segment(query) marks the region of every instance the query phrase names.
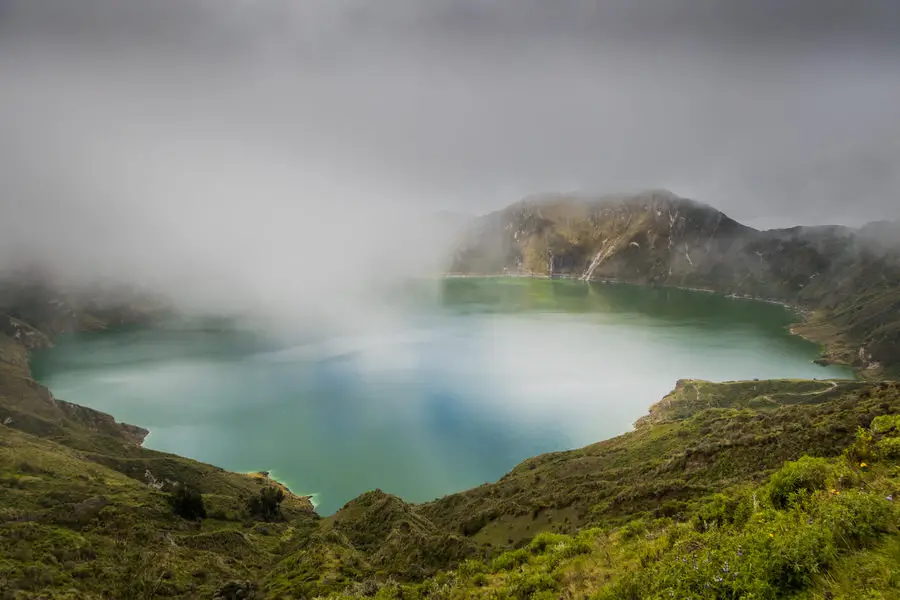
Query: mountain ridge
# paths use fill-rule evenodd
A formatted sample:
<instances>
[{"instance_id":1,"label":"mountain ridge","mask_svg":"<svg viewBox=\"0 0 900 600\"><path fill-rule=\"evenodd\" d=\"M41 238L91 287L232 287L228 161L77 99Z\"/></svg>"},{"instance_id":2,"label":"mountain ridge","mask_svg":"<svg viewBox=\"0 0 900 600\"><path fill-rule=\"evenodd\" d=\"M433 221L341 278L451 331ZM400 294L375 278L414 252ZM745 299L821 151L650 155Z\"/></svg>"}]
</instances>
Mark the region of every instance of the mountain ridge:
<instances>
[{"instance_id":1,"label":"mountain ridge","mask_svg":"<svg viewBox=\"0 0 900 600\"><path fill-rule=\"evenodd\" d=\"M900 316L900 268L900 245L889 238L897 224L879 222L857 229L841 226L822 226L759 230L741 224L711 206L665 192L655 191L634 195L622 195L583 199L561 194L532 197L485 216L471 226L456 245L448 270L454 274L529 275L703 289L727 294L779 301L805 310L809 319L794 330L828 347L827 360L849 364L871 377L900 368Z\"/></svg>"}]
</instances>

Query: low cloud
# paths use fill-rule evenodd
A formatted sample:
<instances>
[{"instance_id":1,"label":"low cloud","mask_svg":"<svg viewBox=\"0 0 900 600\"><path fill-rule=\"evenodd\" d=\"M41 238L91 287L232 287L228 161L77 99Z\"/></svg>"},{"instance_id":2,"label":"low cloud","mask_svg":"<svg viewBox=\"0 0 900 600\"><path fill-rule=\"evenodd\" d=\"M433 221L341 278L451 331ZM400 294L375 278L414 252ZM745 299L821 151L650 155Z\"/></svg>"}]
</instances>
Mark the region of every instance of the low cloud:
<instances>
[{"instance_id":1,"label":"low cloud","mask_svg":"<svg viewBox=\"0 0 900 600\"><path fill-rule=\"evenodd\" d=\"M106 278L162 288L190 304L235 307L254 305L319 315L356 315L373 285L440 272L440 248L448 229L433 217L439 209L469 214L489 211L533 192L579 189L601 192L661 187L710 203L753 225L863 221L898 217L900 146L899 4L885 1L710 2L469 1L301 2L82 0L0 0L0 180L0 253L6 266L38 260L71 279Z\"/></svg>"}]
</instances>

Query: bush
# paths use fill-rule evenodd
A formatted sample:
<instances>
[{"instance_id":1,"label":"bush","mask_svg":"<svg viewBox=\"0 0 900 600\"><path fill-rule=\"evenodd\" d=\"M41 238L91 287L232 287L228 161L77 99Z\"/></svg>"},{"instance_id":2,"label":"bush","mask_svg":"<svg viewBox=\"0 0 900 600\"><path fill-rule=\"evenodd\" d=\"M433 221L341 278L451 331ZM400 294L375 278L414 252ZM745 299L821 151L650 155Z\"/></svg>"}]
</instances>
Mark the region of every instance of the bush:
<instances>
[{"instance_id":1,"label":"bush","mask_svg":"<svg viewBox=\"0 0 900 600\"><path fill-rule=\"evenodd\" d=\"M531 573L519 576L512 579L507 589L510 597L523 600L535 600L538 598L548 598L555 599L560 597L555 591L559 585L557 578L550 574L544 573Z\"/></svg>"},{"instance_id":2,"label":"bush","mask_svg":"<svg viewBox=\"0 0 900 600\"><path fill-rule=\"evenodd\" d=\"M646 521L642 518L634 518L624 525L620 530L622 539L625 540L629 540L646 533L648 527Z\"/></svg>"},{"instance_id":3,"label":"bush","mask_svg":"<svg viewBox=\"0 0 900 600\"><path fill-rule=\"evenodd\" d=\"M854 443L844 451L847 458L852 462L858 462L871 460L874 455L875 444L874 439L874 435L869 430L858 427Z\"/></svg>"},{"instance_id":4,"label":"bush","mask_svg":"<svg viewBox=\"0 0 900 600\"><path fill-rule=\"evenodd\" d=\"M822 520L824 526L832 532L836 543L846 548L854 549L866 546L876 541L881 534L896 530L892 508L889 501L879 496L854 490L849 490L839 495L836 495L820 503L817 507L816 516Z\"/></svg>"},{"instance_id":5,"label":"bush","mask_svg":"<svg viewBox=\"0 0 900 600\"><path fill-rule=\"evenodd\" d=\"M895 459L900 458L900 438L896 437L888 437L878 441L876 445L877 453L880 458L887 459Z\"/></svg>"},{"instance_id":6,"label":"bush","mask_svg":"<svg viewBox=\"0 0 900 600\"><path fill-rule=\"evenodd\" d=\"M534 554L542 554L549 548L559 545L568 543L572 539L568 536L546 532L543 532L534 537L528 546Z\"/></svg>"},{"instance_id":7,"label":"bush","mask_svg":"<svg viewBox=\"0 0 900 600\"><path fill-rule=\"evenodd\" d=\"M737 502L722 494L713 494L699 509L695 515L693 524L696 530L700 532L708 530L712 528L721 526L731 521L735 513Z\"/></svg>"},{"instance_id":8,"label":"bush","mask_svg":"<svg viewBox=\"0 0 900 600\"><path fill-rule=\"evenodd\" d=\"M894 432L900 434L900 415L882 415L872 420L871 427L872 432L879 435Z\"/></svg>"},{"instance_id":9,"label":"bush","mask_svg":"<svg viewBox=\"0 0 900 600\"><path fill-rule=\"evenodd\" d=\"M189 520L197 520L205 518L207 515L202 496L199 491L179 483L169 496L169 502L175 514Z\"/></svg>"},{"instance_id":10,"label":"bush","mask_svg":"<svg viewBox=\"0 0 900 600\"><path fill-rule=\"evenodd\" d=\"M799 460L786 462L782 468L771 476L769 486L769 493L772 504L777 508L784 509L797 497L811 493L825 488L832 469L826 459L803 456Z\"/></svg>"},{"instance_id":11,"label":"bush","mask_svg":"<svg viewBox=\"0 0 900 600\"><path fill-rule=\"evenodd\" d=\"M493 572L502 571L509 571L527 562L529 558L529 552L523 548L507 552L495 558L492 562L491 569Z\"/></svg>"},{"instance_id":12,"label":"bush","mask_svg":"<svg viewBox=\"0 0 900 600\"><path fill-rule=\"evenodd\" d=\"M284 498L284 491L280 488L268 486L261 489L258 496L251 497L247 503L248 514L252 517L267 521L272 521L280 516L280 505Z\"/></svg>"},{"instance_id":13,"label":"bush","mask_svg":"<svg viewBox=\"0 0 900 600\"><path fill-rule=\"evenodd\" d=\"M764 550L764 554L758 557L758 562L768 574L768 582L778 590L777 597L783 597L787 591L801 589L807 586L832 563L837 553L832 541L832 535L827 529L809 523L797 525L796 520L801 515L790 515L780 523L770 546Z\"/></svg>"},{"instance_id":14,"label":"bush","mask_svg":"<svg viewBox=\"0 0 900 600\"><path fill-rule=\"evenodd\" d=\"M481 560L473 559L469 559L462 562L458 567L457 572L460 577L470 577L478 574L482 574L486 571L487 567Z\"/></svg>"}]
</instances>

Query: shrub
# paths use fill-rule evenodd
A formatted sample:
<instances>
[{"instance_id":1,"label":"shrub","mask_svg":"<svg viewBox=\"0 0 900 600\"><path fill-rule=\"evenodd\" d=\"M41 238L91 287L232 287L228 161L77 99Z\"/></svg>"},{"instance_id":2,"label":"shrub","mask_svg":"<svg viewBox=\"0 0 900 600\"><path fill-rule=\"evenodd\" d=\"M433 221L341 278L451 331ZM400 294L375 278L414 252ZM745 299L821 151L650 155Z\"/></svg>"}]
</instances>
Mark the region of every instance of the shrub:
<instances>
[{"instance_id":1,"label":"shrub","mask_svg":"<svg viewBox=\"0 0 900 600\"><path fill-rule=\"evenodd\" d=\"M458 575L461 577L470 577L479 574L483 574L486 570L486 565L481 560L473 559L467 559L460 564L457 570Z\"/></svg>"},{"instance_id":2,"label":"shrub","mask_svg":"<svg viewBox=\"0 0 900 600\"><path fill-rule=\"evenodd\" d=\"M259 495L250 498L247 503L248 512L251 517L258 518L265 521L271 521L276 519L280 514L280 505L284 498L284 491L280 488L268 486L260 490Z\"/></svg>"},{"instance_id":3,"label":"shrub","mask_svg":"<svg viewBox=\"0 0 900 600\"><path fill-rule=\"evenodd\" d=\"M818 504L816 514L822 521L823 525L832 532L836 543L847 548L854 549L869 545L876 540L881 534L896 530L891 503L878 495L849 490L839 495L836 495Z\"/></svg>"},{"instance_id":4,"label":"shrub","mask_svg":"<svg viewBox=\"0 0 900 600\"><path fill-rule=\"evenodd\" d=\"M777 597L783 597L788 591L800 589L810 584L815 576L820 574L834 560L836 553L832 540L831 532L826 529L809 523L796 526L796 515L790 515L791 519L785 519L777 531L767 554L761 557L759 561L769 572L768 578L778 591Z\"/></svg>"},{"instance_id":5,"label":"shrub","mask_svg":"<svg viewBox=\"0 0 900 600\"><path fill-rule=\"evenodd\" d=\"M734 506L733 511L730 517L731 523L736 527L740 528L747 524L758 508L759 504L758 495L755 491L745 492L739 496Z\"/></svg>"},{"instance_id":6,"label":"shrub","mask_svg":"<svg viewBox=\"0 0 900 600\"><path fill-rule=\"evenodd\" d=\"M629 540L647 532L647 522L642 518L634 518L623 526L620 531L623 540Z\"/></svg>"},{"instance_id":7,"label":"shrub","mask_svg":"<svg viewBox=\"0 0 900 600\"><path fill-rule=\"evenodd\" d=\"M178 484L169 496L169 502L175 514L189 520L197 520L205 518L207 515L202 496L198 490L186 486L182 484Z\"/></svg>"},{"instance_id":8,"label":"shrub","mask_svg":"<svg viewBox=\"0 0 900 600\"><path fill-rule=\"evenodd\" d=\"M529 545L529 546L533 554L539 554L544 553L548 548L569 542L572 539L568 536L547 532L543 532L533 538Z\"/></svg>"},{"instance_id":9,"label":"shrub","mask_svg":"<svg viewBox=\"0 0 900 600\"><path fill-rule=\"evenodd\" d=\"M718 527L723 525L730 521L734 514L737 503L731 500L726 496L722 494L714 494L707 502L702 505L695 515L694 526L697 531L706 531L714 527Z\"/></svg>"},{"instance_id":10,"label":"shrub","mask_svg":"<svg viewBox=\"0 0 900 600\"><path fill-rule=\"evenodd\" d=\"M529 558L529 552L523 548L507 552L495 558L492 562L491 568L493 572L502 571L509 571L527 562Z\"/></svg>"},{"instance_id":11,"label":"shrub","mask_svg":"<svg viewBox=\"0 0 900 600\"><path fill-rule=\"evenodd\" d=\"M869 430L858 427L854 443L843 452L851 462L858 462L870 460L874 457L875 444L873 435Z\"/></svg>"},{"instance_id":12,"label":"shrub","mask_svg":"<svg viewBox=\"0 0 900 600\"><path fill-rule=\"evenodd\" d=\"M894 431L893 432L900 434L900 415L882 415L872 420L871 429L873 433L881 435Z\"/></svg>"},{"instance_id":13,"label":"shrub","mask_svg":"<svg viewBox=\"0 0 900 600\"><path fill-rule=\"evenodd\" d=\"M592 545L587 540L580 538L570 539L569 542L559 547L556 553L561 558L569 558L583 554L589 554L592 550Z\"/></svg>"},{"instance_id":14,"label":"shrub","mask_svg":"<svg viewBox=\"0 0 900 600\"><path fill-rule=\"evenodd\" d=\"M771 476L769 486L769 496L774 507L781 509L786 508L794 498L819 490L825 489L828 478L831 473L831 467L826 459L803 456L799 460L786 462L782 468Z\"/></svg>"},{"instance_id":15,"label":"shrub","mask_svg":"<svg viewBox=\"0 0 900 600\"><path fill-rule=\"evenodd\" d=\"M534 600L546 598L551 599L555 599L560 596L555 592L559 584L557 578L550 574L544 573L532 573L516 577L511 583L508 588L509 594L512 598L524 600Z\"/></svg>"},{"instance_id":16,"label":"shrub","mask_svg":"<svg viewBox=\"0 0 900 600\"><path fill-rule=\"evenodd\" d=\"M880 458L891 459L895 459L900 458L900 438L896 437L888 437L878 441L876 445L877 454Z\"/></svg>"}]
</instances>

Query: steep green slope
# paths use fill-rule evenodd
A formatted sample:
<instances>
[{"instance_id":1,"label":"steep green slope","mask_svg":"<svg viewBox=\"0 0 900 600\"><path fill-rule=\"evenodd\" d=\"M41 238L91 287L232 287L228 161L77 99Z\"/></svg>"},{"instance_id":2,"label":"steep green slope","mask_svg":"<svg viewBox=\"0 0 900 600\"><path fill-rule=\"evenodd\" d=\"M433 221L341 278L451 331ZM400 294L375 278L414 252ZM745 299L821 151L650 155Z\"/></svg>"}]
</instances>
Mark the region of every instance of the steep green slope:
<instances>
[{"instance_id":1,"label":"steep green slope","mask_svg":"<svg viewBox=\"0 0 900 600\"><path fill-rule=\"evenodd\" d=\"M491 560L469 560L457 568L418 584L372 582L367 588L332 597L544 599L566 598L619 599L693 598L698 599L758 598L900 598L900 511L893 501L900 491L900 386L894 383L775 381L724 383L685 381L638 423L635 431L576 451L546 455L527 460L498 482L420 506L421 513L467 532L494 550Z\"/></svg>"},{"instance_id":2,"label":"steep green slope","mask_svg":"<svg viewBox=\"0 0 900 600\"><path fill-rule=\"evenodd\" d=\"M813 311L808 325L797 331L829 346L829 358L857 366L871 375L896 372L900 364L900 252L895 224L875 224L859 230L842 227L798 227L782 230L758 231L740 224L711 207L661 191L627 196L584 198L561 195L530 198L475 221L457 247L449 270L456 273L529 274L576 277L587 281L602 280L708 289L725 293L783 301Z\"/></svg>"}]
</instances>

